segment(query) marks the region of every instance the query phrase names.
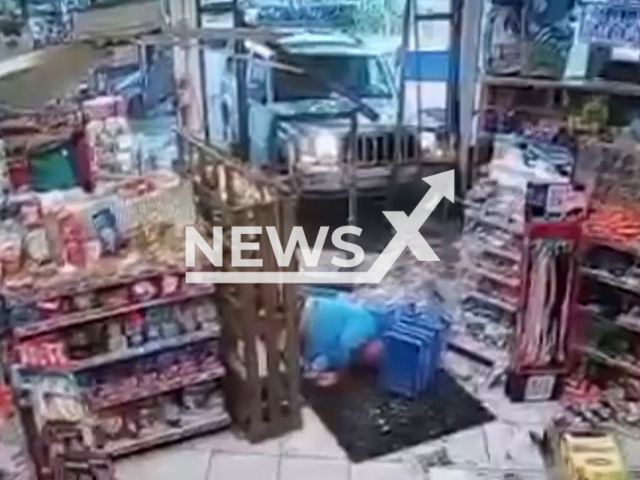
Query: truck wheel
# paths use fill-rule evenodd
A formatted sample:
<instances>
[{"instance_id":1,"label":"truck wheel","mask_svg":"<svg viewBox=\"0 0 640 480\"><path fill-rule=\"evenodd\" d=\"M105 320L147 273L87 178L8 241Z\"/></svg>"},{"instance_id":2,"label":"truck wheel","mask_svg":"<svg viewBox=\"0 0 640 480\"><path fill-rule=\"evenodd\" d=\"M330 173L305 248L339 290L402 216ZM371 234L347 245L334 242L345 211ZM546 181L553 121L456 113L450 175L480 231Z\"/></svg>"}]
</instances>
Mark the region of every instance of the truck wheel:
<instances>
[{"instance_id":1,"label":"truck wheel","mask_svg":"<svg viewBox=\"0 0 640 480\"><path fill-rule=\"evenodd\" d=\"M131 118L138 119L143 117L144 113L144 105L142 97L138 95L129 100L127 110L128 108L128 114Z\"/></svg>"}]
</instances>

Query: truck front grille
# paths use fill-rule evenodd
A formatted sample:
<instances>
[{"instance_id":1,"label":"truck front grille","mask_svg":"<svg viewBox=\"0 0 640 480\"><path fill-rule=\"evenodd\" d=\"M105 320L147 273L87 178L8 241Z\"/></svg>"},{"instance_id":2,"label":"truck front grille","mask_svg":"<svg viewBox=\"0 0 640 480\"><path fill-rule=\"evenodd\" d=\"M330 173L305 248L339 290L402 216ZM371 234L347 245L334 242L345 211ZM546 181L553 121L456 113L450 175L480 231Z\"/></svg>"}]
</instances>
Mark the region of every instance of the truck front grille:
<instances>
[{"instance_id":1,"label":"truck front grille","mask_svg":"<svg viewBox=\"0 0 640 480\"><path fill-rule=\"evenodd\" d=\"M369 166L384 165L393 162L398 147L401 161L414 160L418 158L419 151L417 138L414 134L408 133L397 134L393 132L379 133L358 134L356 140L355 152L356 156L356 163ZM345 160L349 158L347 156L350 139L348 137L344 139L345 151Z\"/></svg>"}]
</instances>

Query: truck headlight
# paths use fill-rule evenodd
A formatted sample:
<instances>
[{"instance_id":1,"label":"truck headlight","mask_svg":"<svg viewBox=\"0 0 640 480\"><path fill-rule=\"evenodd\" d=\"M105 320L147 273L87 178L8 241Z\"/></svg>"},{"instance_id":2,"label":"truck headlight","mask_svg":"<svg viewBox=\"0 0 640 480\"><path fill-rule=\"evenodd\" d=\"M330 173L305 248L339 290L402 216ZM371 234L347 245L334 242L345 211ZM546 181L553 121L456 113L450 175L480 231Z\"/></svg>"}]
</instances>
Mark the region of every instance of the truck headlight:
<instances>
[{"instance_id":1,"label":"truck headlight","mask_svg":"<svg viewBox=\"0 0 640 480\"><path fill-rule=\"evenodd\" d=\"M337 137L329 132L320 132L314 139L314 150L318 161L323 163L328 162L337 162L339 154L339 141Z\"/></svg>"},{"instance_id":2,"label":"truck headlight","mask_svg":"<svg viewBox=\"0 0 640 480\"><path fill-rule=\"evenodd\" d=\"M437 141L436 136L434 132L420 132L419 136L420 146L423 151L435 151L437 148Z\"/></svg>"},{"instance_id":3,"label":"truck headlight","mask_svg":"<svg viewBox=\"0 0 640 480\"><path fill-rule=\"evenodd\" d=\"M339 138L330 132L324 131L313 136L300 139L300 162L308 164L314 163L317 164L333 164L337 163L340 152L340 145Z\"/></svg>"}]
</instances>

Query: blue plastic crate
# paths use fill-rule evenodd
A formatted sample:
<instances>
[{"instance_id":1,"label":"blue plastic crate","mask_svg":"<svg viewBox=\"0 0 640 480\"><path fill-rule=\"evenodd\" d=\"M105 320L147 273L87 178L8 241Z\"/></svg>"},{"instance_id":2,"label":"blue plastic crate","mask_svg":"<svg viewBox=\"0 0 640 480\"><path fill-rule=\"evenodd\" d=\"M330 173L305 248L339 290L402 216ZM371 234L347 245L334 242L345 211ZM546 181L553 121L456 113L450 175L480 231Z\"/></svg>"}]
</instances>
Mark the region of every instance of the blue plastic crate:
<instances>
[{"instance_id":1,"label":"blue plastic crate","mask_svg":"<svg viewBox=\"0 0 640 480\"><path fill-rule=\"evenodd\" d=\"M396 328L389 334L395 339L408 339L419 342L421 346L421 356L419 363L411 365L403 365L393 368L402 370L405 374L414 377L414 388L419 391L424 390L432 377L431 366L433 362L433 346L434 336L427 332L421 332L411 328L396 324ZM386 362L392 363L396 361L392 356Z\"/></svg>"},{"instance_id":2,"label":"blue plastic crate","mask_svg":"<svg viewBox=\"0 0 640 480\"><path fill-rule=\"evenodd\" d=\"M394 331L400 331L413 335L426 343L426 348L427 361L429 368L422 372L425 378L423 385L427 386L431 382L436 380L438 370L441 366L441 348L443 336L441 330L432 326L423 324L412 323L405 320L400 320L394 327Z\"/></svg>"},{"instance_id":3,"label":"blue plastic crate","mask_svg":"<svg viewBox=\"0 0 640 480\"><path fill-rule=\"evenodd\" d=\"M384 342L385 352L379 379L381 385L385 390L406 396L415 397L423 390L417 373L428 368L424 361L429 357L425 351L425 345L423 341L415 337L398 332L389 331L384 336Z\"/></svg>"},{"instance_id":4,"label":"blue plastic crate","mask_svg":"<svg viewBox=\"0 0 640 480\"><path fill-rule=\"evenodd\" d=\"M386 332L383 337L385 350L381 367L379 380L381 387L389 391L412 397L435 387L438 381L438 373L442 366L442 358L446 347L451 318L438 302L434 302L428 305L417 305L413 303L392 303L385 306L384 312L387 322Z\"/></svg>"}]
</instances>

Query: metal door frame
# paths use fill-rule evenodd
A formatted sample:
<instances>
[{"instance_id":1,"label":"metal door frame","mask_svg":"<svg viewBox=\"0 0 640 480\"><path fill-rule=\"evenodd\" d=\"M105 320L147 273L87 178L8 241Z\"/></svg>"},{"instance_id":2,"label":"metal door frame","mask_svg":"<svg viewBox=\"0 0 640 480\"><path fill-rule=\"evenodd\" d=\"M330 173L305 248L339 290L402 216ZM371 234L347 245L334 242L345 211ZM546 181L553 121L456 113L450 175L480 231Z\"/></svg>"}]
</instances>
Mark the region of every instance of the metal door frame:
<instances>
[{"instance_id":1,"label":"metal door frame","mask_svg":"<svg viewBox=\"0 0 640 480\"><path fill-rule=\"evenodd\" d=\"M411 13L411 6L407 8L409 19L404 20L410 31L403 34L407 35L406 45L410 44L408 36L413 35L414 47L411 51L420 51L419 44L416 40L419 34L419 24L425 22L438 22L447 21L449 25L449 40L447 50L449 58L448 73L446 80L447 85L445 107L445 127L450 137L456 142L459 136L459 115L457 107L459 103L459 91L458 86L459 70L461 25L462 9L463 0L449 0L449 12L419 13L419 0L407 0L408 4L414 6L415 11ZM418 111L422 108L419 92L418 97Z\"/></svg>"}]
</instances>

